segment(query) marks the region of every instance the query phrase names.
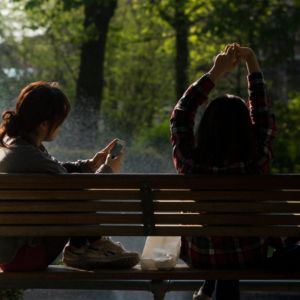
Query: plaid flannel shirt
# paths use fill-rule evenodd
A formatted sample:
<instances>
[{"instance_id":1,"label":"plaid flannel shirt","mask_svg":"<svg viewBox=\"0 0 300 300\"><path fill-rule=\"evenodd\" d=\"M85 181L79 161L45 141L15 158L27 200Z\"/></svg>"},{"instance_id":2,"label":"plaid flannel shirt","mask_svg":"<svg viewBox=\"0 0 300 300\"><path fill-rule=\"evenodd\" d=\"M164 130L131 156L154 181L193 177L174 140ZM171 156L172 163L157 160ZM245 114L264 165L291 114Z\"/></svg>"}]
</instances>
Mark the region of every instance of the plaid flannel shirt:
<instances>
[{"instance_id":1,"label":"plaid flannel shirt","mask_svg":"<svg viewBox=\"0 0 300 300\"><path fill-rule=\"evenodd\" d=\"M208 168L204 168L196 163L195 154L194 118L198 107L208 99L208 94L214 88L214 83L210 80L209 75L205 75L189 87L174 109L171 118L171 138L173 149L173 161L176 168L179 173L188 173L195 174L212 173L239 174L250 173L267 174L269 171L270 163L272 156L272 141L274 137L275 128L275 119L270 110L270 104L267 100L262 72L249 74L248 79L249 98L248 105L254 134L257 141L257 146L255 157L252 161L246 162L239 161L229 164L225 164L221 166L211 166ZM241 268L259 263L267 257L267 242L264 238L254 237L237 238L233 237L182 237L181 258L191 265L204 268L225 267ZM282 242L277 239L273 241L278 246Z\"/></svg>"}]
</instances>

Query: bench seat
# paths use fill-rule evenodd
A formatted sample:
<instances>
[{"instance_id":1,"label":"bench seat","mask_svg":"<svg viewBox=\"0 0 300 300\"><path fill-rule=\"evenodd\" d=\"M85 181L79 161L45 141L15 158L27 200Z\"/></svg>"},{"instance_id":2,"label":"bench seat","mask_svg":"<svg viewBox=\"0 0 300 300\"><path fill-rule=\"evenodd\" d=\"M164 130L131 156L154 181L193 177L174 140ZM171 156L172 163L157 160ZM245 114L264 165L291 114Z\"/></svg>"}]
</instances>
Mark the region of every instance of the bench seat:
<instances>
[{"instance_id":1,"label":"bench seat","mask_svg":"<svg viewBox=\"0 0 300 300\"><path fill-rule=\"evenodd\" d=\"M196 291L202 283L204 279L214 279L218 278L227 279L240 279L241 290L248 291L263 291L268 292L283 291L296 293L300 293L300 272L274 272L261 269L237 270L203 270L190 268L183 264L179 264L171 271L166 270L144 271L138 266L130 270L110 269L104 269L92 271L81 270L57 265L52 265L45 271L0 273L0 288L41 289L68 289L91 290L133 290L150 291L155 295L155 299L163 299L165 293L172 291Z\"/></svg>"}]
</instances>

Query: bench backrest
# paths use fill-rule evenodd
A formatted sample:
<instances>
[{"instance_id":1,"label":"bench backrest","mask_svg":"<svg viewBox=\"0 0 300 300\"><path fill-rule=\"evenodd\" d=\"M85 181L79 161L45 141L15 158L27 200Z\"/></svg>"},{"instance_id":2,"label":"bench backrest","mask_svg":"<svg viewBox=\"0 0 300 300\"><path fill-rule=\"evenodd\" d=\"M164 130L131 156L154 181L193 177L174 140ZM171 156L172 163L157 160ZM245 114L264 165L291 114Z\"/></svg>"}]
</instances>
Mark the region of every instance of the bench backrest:
<instances>
[{"instance_id":1,"label":"bench backrest","mask_svg":"<svg viewBox=\"0 0 300 300\"><path fill-rule=\"evenodd\" d=\"M115 235L137 236L150 235L207 235L230 236L300 236L300 175L234 176L193 176L166 174L139 174L81 175L77 174L59 175L44 175L0 174L0 236L52 236Z\"/></svg>"}]
</instances>

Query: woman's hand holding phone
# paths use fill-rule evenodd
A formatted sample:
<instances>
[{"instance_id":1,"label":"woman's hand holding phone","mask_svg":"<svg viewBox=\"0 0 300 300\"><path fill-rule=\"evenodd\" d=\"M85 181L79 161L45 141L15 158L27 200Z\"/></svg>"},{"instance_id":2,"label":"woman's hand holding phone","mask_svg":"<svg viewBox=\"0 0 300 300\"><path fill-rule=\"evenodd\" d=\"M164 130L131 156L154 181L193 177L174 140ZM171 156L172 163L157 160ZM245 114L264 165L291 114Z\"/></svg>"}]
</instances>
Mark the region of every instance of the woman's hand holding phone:
<instances>
[{"instance_id":1,"label":"woman's hand holding phone","mask_svg":"<svg viewBox=\"0 0 300 300\"><path fill-rule=\"evenodd\" d=\"M113 173L119 173L121 169L121 166L123 158L123 153L120 153L119 155L114 158L112 158L111 154L108 155L106 159L105 164L109 166L112 169Z\"/></svg>"},{"instance_id":2,"label":"woman's hand holding phone","mask_svg":"<svg viewBox=\"0 0 300 300\"><path fill-rule=\"evenodd\" d=\"M121 168L121 165L123 158L124 149L125 145L124 141L120 140L117 140L117 141L110 150L110 152L107 156L105 164L107 164L112 169L113 173L119 173Z\"/></svg>"},{"instance_id":3,"label":"woman's hand holding phone","mask_svg":"<svg viewBox=\"0 0 300 300\"><path fill-rule=\"evenodd\" d=\"M120 155L123 151L125 146L125 142L121 140L118 139L117 141L110 150L110 154L113 159Z\"/></svg>"},{"instance_id":4,"label":"woman's hand holding phone","mask_svg":"<svg viewBox=\"0 0 300 300\"><path fill-rule=\"evenodd\" d=\"M108 156L111 150L115 145L118 141L118 139L115 139L109 143L106 147L95 154L93 158L88 161L89 167L93 173L94 172L101 166L101 165L105 163Z\"/></svg>"}]
</instances>

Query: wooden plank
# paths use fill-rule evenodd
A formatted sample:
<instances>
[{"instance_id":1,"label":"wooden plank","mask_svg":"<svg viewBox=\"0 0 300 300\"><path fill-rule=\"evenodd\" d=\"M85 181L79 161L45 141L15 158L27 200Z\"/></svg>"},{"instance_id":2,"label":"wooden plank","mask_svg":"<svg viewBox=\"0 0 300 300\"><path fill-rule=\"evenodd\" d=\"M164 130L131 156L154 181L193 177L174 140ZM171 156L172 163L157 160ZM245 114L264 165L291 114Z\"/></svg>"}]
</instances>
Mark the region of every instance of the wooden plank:
<instances>
[{"instance_id":1,"label":"wooden plank","mask_svg":"<svg viewBox=\"0 0 300 300\"><path fill-rule=\"evenodd\" d=\"M81 201L90 200L99 200L103 199L108 200L114 199L123 200L137 200L141 199L139 190L119 189L114 189L110 190L106 189L96 190L91 189L83 190L26 190L6 190L0 189L0 200L53 200L83 200Z\"/></svg>"},{"instance_id":2,"label":"wooden plank","mask_svg":"<svg viewBox=\"0 0 300 300\"><path fill-rule=\"evenodd\" d=\"M300 237L300 226L245 226L205 226L187 226L183 225L171 226L163 225L161 226L156 226L155 231L155 235L162 236L176 236L180 231L180 235L193 236L227 236L246 237L250 236L271 237L288 237L286 236L295 237Z\"/></svg>"},{"instance_id":3,"label":"wooden plank","mask_svg":"<svg viewBox=\"0 0 300 300\"><path fill-rule=\"evenodd\" d=\"M287 201L296 200L300 201L300 190L297 191L293 190L283 190L275 191L271 190L257 191L248 191L250 190L242 191L241 190L235 191L231 191L223 190L225 191L213 190L207 191L203 190L199 191L187 190L182 190L176 189L174 190L161 190L153 192L153 199L158 200L187 200L210 201L228 200L231 201L268 201L266 200L274 201L283 200Z\"/></svg>"},{"instance_id":4,"label":"wooden plank","mask_svg":"<svg viewBox=\"0 0 300 300\"><path fill-rule=\"evenodd\" d=\"M43 201L42 202L38 201L0 201L0 220L1 218L1 213L5 213L12 212L10 213L25 212L31 213L38 212L102 212L110 212L114 211L123 212L141 212L142 208L140 202L118 201L63 201Z\"/></svg>"},{"instance_id":5,"label":"wooden plank","mask_svg":"<svg viewBox=\"0 0 300 300\"><path fill-rule=\"evenodd\" d=\"M154 208L156 212L189 212L193 213L202 212L213 212L218 213L225 212L268 213L300 213L300 202L294 202L290 201L286 202L252 202L254 203L244 202L203 202L201 201L195 202L191 200L189 201L164 201L154 202ZM140 202L122 201L49 201L37 201L0 201L0 213L9 212L13 213L22 212L103 212L141 212L142 210Z\"/></svg>"},{"instance_id":6,"label":"wooden plank","mask_svg":"<svg viewBox=\"0 0 300 300\"><path fill-rule=\"evenodd\" d=\"M190 268L185 265L180 265L178 264L175 269L170 272L169 270L152 270L142 271L139 266L131 269L101 269L93 271L86 271L57 266L50 266L47 271L42 271L26 272L26 279L23 272L16 272L0 273L0 282L7 281L14 281L19 284L22 284L22 281L37 281L37 279L44 281L56 282L57 281L68 281L72 280L74 282L94 281L116 280L178 280L213 279L217 278L228 279L291 279L300 278L300 272L271 271L260 269L246 269L242 270L226 269L221 270L219 269L213 270Z\"/></svg>"},{"instance_id":7,"label":"wooden plank","mask_svg":"<svg viewBox=\"0 0 300 300\"><path fill-rule=\"evenodd\" d=\"M143 214L119 213L114 212L112 213L98 214L92 213L41 213L37 214L27 213L12 213L0 214L0 225L32 225L34 224L39 225L65 225L80 224L84 225L97 224L143 224ZM182 213L176 214L154 214L154 220L156 225L163 224L174 225L181 224L189 226L198 225L250 225L254 226L259 225L300 225L300 215L288 214L282 214L278 215L272 214L200 214Z\"/></svg>"},{"instance_id":8,"label":"wooden plank","mask_svg":"<svg viewBox=\"0 0 300 300\"><path fill-rule=\"evenodd\" d=\"M142 210L140 202L128 201L64 201L30 201L0 201L0 213L9 212L13 213L20 212L114 212L141 212ZM156 212L189 212L193 213L202 212L213 212L217 213L222 212L242 212L253 213L257 212L265 213L269 212L278 213L300 213L300 202L294 202L290 201L284 202L252 202L254 203L246 202L204 202L200 201L196 202L190 200L188 201L164 201L154 202L154 208Z\"/></svg>"},{"instance_id":9,"label":"wooden plank","mask_svg":"<svg viewBox=\"0 0 300 300\"><path fill-rule=\"evenodd\" d=\"M272 212L275 213L300 213L300 202L294 202L290 201L282 202L223 202L212 201L214 202L196 201L191 200L189 201L156 201L154 204L154 208L156 212L213 212L217 213L222 212L233 212L262 213Z\"/></svg>"},{"instance_id":10,"label":"wooden plank","mask_svg":"<svg viewBox=\"0 0 300 300\"><path fill-rule=\"evenodd\" d=\"M107 214L81 213L71 213L51 214L47 213L35 214L17 214L8 213L0 215L0 224L3 225L9 224L14 225L18 225L25 224L30 225L37 224L41 225L46 224L62 225L77 224L96 224L100 223L111 224L139 224L143 223L142 214L107 213Z\"/></svg>"},{"instance_id":11,"label":"wooden plank","mask_svg":"<svg viewBox=\"0 0 300 300\"><path fill-rule=\"evenodd\" d=\"M23 280L10 280L5 278L0 280L0 288L9 289L21 288L24 289L32 289L36 288L41 289L56 289L89 290L114 290L147 291L151 292L154 288L158 288L158 284L165 292L186 291L193 291L198 290L203 283L203 279L194 278L187 280L160 280L152 282L149 280L136 280L135 278L125 279L119 279L116 278L109 280L102 279L92 280L75 280L76 284L73 279L67 280L42 280L44 279L27 280L24 277ZM251 280L245 279L240 280L240 288L242 292L246 291L251 292L278 293L299 294L300 290L298 277L292 277L289 275L289 280L277 280L281 278L274 278L270 280L252 279ZM294 272L291 276L296 276L300 274ZM232 270L226 270L229 272Z\"/></svg>"},{"instance_id":12,"label":"wooden plank","mask_svg":"<svg viewBox=\"0 0 300 300\"><path fill-rule=\"evenodd\" d=\"M156 226L152 236L176 236L180 235L193 236L233 236L242 237L253 236L268 237L272 236L277 237L287 236L294 237L300 237L300 226L237 226L187 226L179 224L175 226L168 226L166 225ZM120 224L115 226L95 225L88 226L86 225L50 226L0 226L0 236L88 236L108 235L115 236L145 236L144 230L142 225L128 226Z\"/></svg>"},{"instance_id":13,"label":"wooden plank","mask_svg":"<svg viewBox=\"0 0 300 300\"><path fill-rule=\"evenodd\" d=\"M85 225L78 225L60 226L56 225L50 226L11 226L0 226L0 236L6 237L7 236L59 236L101 236L105 235L118 236L144 236L144 230L142 225L138 224L134 226L133 225L127 226L122 224L114 226L94 225L89 226Z\"/></svg>"},{"instance_id":14,"label":"wooden plank","mask_svg":"<svg viewBox=\"0 0 300 300\"><path fill-rule=\"evenodd\" d=\"M183 188L187 188L201 190L256 190L266 190L271 189L275 190L288 189L294 189L299 190L300 184L300 175L237 175L188 175L166 174L98 174L75 174L51 175L35 175L27 174L23 175L17 174L0 174L0 189L37 189L64 189L69 189L104 188L116 188L114 187L129 189L134 188L138 188L144 185L150 186L154 189Z\"/></svg>"},{"instance_id":15,"label":"wooden plank","mask_svg":"<svg viewBox=\"0 0 300 300\"><path fill-rule=\"evenodd\" d=\"M167 224L200 225L254 225L252 226L261 225L300 225L300 215L288 214L283 215L267 214L192 214L188 213L184 214L155 214L155 224Z\"/></svg>"},{"instance_id":16,"label":"wooden plank","mask_svg":"<svg viewBox=\"0 0 300 300\"><path fill-rule=\"evenodd\" d=\"M281 191L230 191L216 191L212 190L208 191L197 191L175 189L173 190L166 190L152 191L153 199L160 200L184 200L215 201L223 200L238 201L264 201L268 200L272 201L283 200L289 201L294 200L300 200L300 191L289 190ZM139 190L119 189L97 189L75 190L0 190L0 200L71 200L112 200L116 199L121 200L141 200L141 195Z\"/></svg>"}]
</instances>

